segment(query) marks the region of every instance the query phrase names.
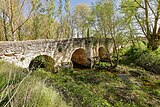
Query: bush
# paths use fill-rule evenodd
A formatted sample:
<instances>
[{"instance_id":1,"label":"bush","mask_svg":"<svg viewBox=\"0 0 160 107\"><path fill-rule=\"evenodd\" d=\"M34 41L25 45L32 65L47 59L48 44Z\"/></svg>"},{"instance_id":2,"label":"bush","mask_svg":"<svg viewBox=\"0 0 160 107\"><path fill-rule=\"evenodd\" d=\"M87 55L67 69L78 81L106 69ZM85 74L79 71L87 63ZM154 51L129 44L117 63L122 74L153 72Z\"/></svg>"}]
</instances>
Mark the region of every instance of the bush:
<instances>
[{"instance_id":1,"label":"bush","mask_svg":"<svg viewBox=\"0 0 160 107\"><path fill-rule=\"evenodd\" d=\"M150 51L146 53L143 53L137 60L136 58L136 62L135 60L136 64L146 69L147 70L152 71L152 72L160 74L160 54L156 54L158 53L155 51Z\"/></svg>"},{"instance_id":2,"label":"bush","mask_svg":"<svg viewBox=\"0 0 160 107\"><path fill-rule=\"evenodd\" d=\"M136 47L131 46L130 49L127 50L125 54L121 55L120 63L124 64L129 65L133 63L146 69L147 70L157 73L160 73L159 70L160 72L160 49L156 50L157 51L152 51L147 49L146 46L141 45L139 46L134 46Z\"/></svg>"},{"instance_id":3,"label":"bush","mask_svg":"<svg viewBox=\"0 0 160 107\"><path fill-rule=\"evenodd\" d=\"M132 46L131 45L130 49L128 49L124 55L123 55L121 60L120 61L121 63L128 64L135 62L136 58L137 59L143 54L148 52L148 50L144 48L135 46L136 47Z\"/></svg>"}]
</instances>

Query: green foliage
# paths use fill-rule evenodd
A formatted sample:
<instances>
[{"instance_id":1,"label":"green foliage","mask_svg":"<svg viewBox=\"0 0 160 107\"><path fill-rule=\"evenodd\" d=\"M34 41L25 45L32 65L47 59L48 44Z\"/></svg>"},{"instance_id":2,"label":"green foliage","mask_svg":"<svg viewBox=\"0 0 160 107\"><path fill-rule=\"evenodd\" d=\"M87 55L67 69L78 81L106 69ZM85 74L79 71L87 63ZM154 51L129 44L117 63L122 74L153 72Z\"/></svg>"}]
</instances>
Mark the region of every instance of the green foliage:
<instances>
[{"instance_id":1,"label":"green foliage","mask_svg":"<svg viewBox=\"0 0 160 107\"><path fill-rule=\"evenodd\" d=\"M121 63L125 64L129 64L132 63L142 55L142 54L147 52L148 51L146 47L143 43L139 42L141 43L136 44L135 46L131 45L130 47L125 48L120 51L121 61Z\"/></svg>"},{"instance_id":2,"label":"green foliage","mask_svg":"<svg viewBox=\"0 0 160 107\"><path fill-rule=\"evenodd\" d=\"M82 106L86 106L88 107L93 106L97 106L95 107L100 106L100 107L103 106L107 106L109 107L110 105L107 101L100 97L99 97L93 93L93 92L89 90L90 87L82 83L85 81L85 78L87 83L87 79L86 77L82 75L80 77L80 75L78 76L75 72L73 73L69 73L69 71L66 75L66 73L67 72L62 72L60 73L59 74L54 76L54 78L52 78L53 82L55 85L58 90L59 88L59 91L63 93L64 96L68 102L71 101L73 102L73 106L79 107ZM92 77L94 78L88 77L88 80L89 78L91 82L92 80L94 85L95 80L99 77ZM72 74L73 76L73 77L71 76ZM64 74L64 73L65 73L65 77ZM93 80L90 79L95 79ZM74 77L75 76L77 77ZM76 80L78 81L75 81Z\"/></svg>"},{"instance_id":3,"label":"green foliage","mask_svg":"<svg viewBox=\"0 0 160 107\"><path fill-rule=\"evenodd\" d=\"M155 87L155 92L152 88L154 87L148 87L148 88L144 85L143 87L141 84L147 84L145 81L149 79L154 82L150 83L151 84L158 83L158 82L154 76L152 77L145 71L137 69L132 69L128 67L123 66L119 68L120 73L126 73L127 78L128 80L127 81L132 81L130 82L126 82L126 79L125 81L115 74L108 72L104 71L90 70L83 70L79 71L71 70L62 70L58 73L56 75L52 75L51 73L43 71L37 71L33 73L38 74L40 75L38 76L43 76L45 79L44 74L46 77L46 82L47 84L55 86L58 91L62 94L66 102L71 103L76 107L84 106L87 107L94 106L98 106L102 107L105 106L110 107L108 106L121 107L134 107L147 106L152 103L152 101L149 96L148 94L153 90L152 97L156 98L160 95L154 93L158 93L160 91L157 91L157 90L159 86ZM133 75L133 71L138 76L132 77L127 75ZM160 104L157 101L156 105ZM145 102L150 102L148 103Z\"/></svg>"},{"instance_id":4,"label":"green foliage","mask_svg":"<svg viewBox=\"0 0 160 107\"><path fill-rule=\"evenodd\" d=\"M144 106L146 107L153 104L158 107L160 103L158 100L160 99L159 92L159 82L160 77L153 74L150 74L146 71L139 68L132 68L124 66L118 66L117 69L118 72L113 72L115 73L105 71L97 70L79 70L61 69L56 75L50 72L46 72L45 70L40 68L35 71L24 80L17 92L12 101L13 106L19 107L24 106L29 107L33 106L40 107L53 107L57 106L62 107L67 107L68 105L76 107L112 107L110 106L117 107L140 107ZM2 81L0 81L0 90L2 90L0 93L0 98L6 97L5 100L0 99L1 106L5 104L9 99L7 92L13 93L15 92L14 88L11 92L11 88L15 86L15 90L17 85L28 73L28 72L20 68L12 66L6 70L6 63L0 61L0 76ZM9 80L9 72L5 71L13 71L12 75ZM126 76L126 78L121 78L118 74L122 74ZM7 91L2 87L7 87L7 83L9 86ZM63 99L61 98L57 92L58 92L62 95ZM130 80L132 82L126 82ZM56 93L55 88L57 91Z\"/></svg>"},{"instance_id":5,"label":"green foliage","mask_svg":"<svg viewBox=\"0 0 160 107\"><path fill-rule=\"evenodd\" d=\"M127 20L125 21L130 22L136 13L137 11L138 4L135 2L131 0L122 0L122 6L121 13L122 11L125 15L124 19L125 17L126 19ZM140 3L139 0L138 3Z\"/></svg>"},{"instance_id":6,"label":"green foliage","mask_svg":"<svg viewBox=\"0 0 160 107\"><path fill-rule=\"evenodd\" d=\"M157 73L160 73L159 71L160 69L160 52L158 48L156 51L154 51L148 50L145 44L141 43L139 45L133 46L132 46L128 49L126 49L128 50L123 52L125 53L121 52L124 54L121 54L121 59L120 61L121 63L129 65L129 64L133 63L146 69L147 70Z\"/></svg>"},{"instance_id":7,"label":"green foliage","mask_svg":"<svg viewBox=\"0 0 160 107\"><path fill-rule=\"evenodd\" d=\"M62 12L62 0L58 0L58 4L57 15L60 15Z\"/></svg>"},{"instance_id":8,"label":"green foliage","mask_svg":"<svg viewBox=\"0 0 160 107\"><path fill-rule=\"evenodd\" d=\"M5 63L2 61L0 61L0 89L4 88L6 86L4 85L11 84L15 84L20 81L22 80L22 79L26 74L25 75L26 71L26 70L15 66L11 64Z\"/></svg>"},{"instance_id":9,"label":"green foliage","mask_svg":"<svg viewBox=\"0 0 160 107\"><path fill-rule=\"evenodd\" d=\"M112 17L116 17L114 15L115 10L114 12L114 8L113 1L111 0L101 0L97 2L96 2L92 8L92 12L98 20L96 24L97 28L96 27L96 32L99 34L96 36L106 36L107 33L110 32L111 26L109 26L115 23L112 23L114 18ZM97 21L92 22L94 23Z\"/></svg>"},{"instance_id":10,"label":"green foliage","mask_svg":"<svg viewBox=\"0 0 160 107\"><path fill-rule=\"evenodd\" d=\"M25 81L24 82L16 95L14 99L14 102L16 107L25 105L25 106L29 107L33 106L42 107L52 107L61 106L66 107L65 101L64 103L61 98L57 92L53 90L53 88L45 86L47 85L43 83L44 82L36 78L30 77Z\"/></svg>"},{"instance_id":11,"label":"green foliage","mask_svg":"<svg viewBox=\"0 0 160 107\"><path fill-rule=\"evenodd\" d=\"M142 31L144 36L145 34L147 41L148 39L148 48L152 50L156 50L158 48L159 44L159 38L155 38L155 35L159 35L158 26L157 28L158 24L159 18L158 20L159 14L160 2L155 0L150 1L148 0L122 0L122 6L121 4L122 9L121 9L123 14L124 14L123 16L125 20L128 24L129 26L131 23L131 27L133 27L137 31L139 30L135 28L138 26L134 27L135 23L136 24L141 28L141 33ZM158 12L157 19L153 21L151 17L150 10L151 10L153 14L157 12ZM150 23L154 23L153 29L150 29L151 27Z\"/></svg>"},{"instance_id":12,"label":"green foliage","mask_svg":"<svg viewBox=\"0 0 160 107\"><path fill-rule=\"evenodd\" d=\"M8 102L12 95L13 97L13 98L10 103L8 103L7 107L13 106L14 107L23 107L21 106L28 107L58 107L56 106L63 107L68 107L68 105L62 100L61 96L57 93L53 87L47 86L44 82L44 80L39 78L37 74L35 75L31 75L27 76L29 72L24 69L19 68L14 65L8 64L9 63L0 62L0 106L3 107ZM19 83L23 80L22 84ZM28 76L27 77L27 78L24 77ZM17 86L21 85L20 86L20 87ZM16 93L15 95L13 94Z\"/></svg>"},{"instance_id":13,"label":"green foliage","mask_svg":"<svg viewBox=\"0 0 160 107\"><path fill-rule=\"evenodd\" d=\"M70 11L70 0L65 0L65 11L68 12Z\"/></svg>"},{"instance_id":14,"label":"green foliage","mask_svg":"<svg viewBox=\"0 0 160 107\"><path fill-rule=\"evenodd\" d=\"M160 72L160 65L159 67L160 63L160 55L158 51L148 51L147 53L143 53L136 61L137 65L138 65L145 68L146 69L150 71L152 71L156 73L160 74L159 70Z\"/></svg>"}]
</instances>

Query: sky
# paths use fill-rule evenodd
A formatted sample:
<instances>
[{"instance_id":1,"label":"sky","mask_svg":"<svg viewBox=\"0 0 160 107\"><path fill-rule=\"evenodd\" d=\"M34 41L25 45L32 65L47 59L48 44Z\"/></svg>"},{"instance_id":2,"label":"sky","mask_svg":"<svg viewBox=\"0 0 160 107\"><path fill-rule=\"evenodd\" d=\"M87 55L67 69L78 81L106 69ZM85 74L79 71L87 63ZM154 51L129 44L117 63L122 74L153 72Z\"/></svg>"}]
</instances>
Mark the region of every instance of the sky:
<instances>
[{"instance_id":1,"label":"sky","mask_svg":"<svg viewBox=\"0 0 160 107\"><path fill-rule=\"evenodd\" d=\"M83 3L87 3L85 4L91 5L91 4L96 2L98 0L71 0L71 6L74 7L78 4Z\"/></svg>"},{"instance_id":2,"label":"sky","mask_svg":"<svg viewBox=\"0 0 160 107\"><path fill-rule=\"evenodd\" d=\"M85 3L89 5L91 5L91 4L96 2L97 1L99 0L71 0L71 5L72 7L76 6L76 5L81 3ZM115 0L113 1L117 4L115 5L120 5L118 4L122 1L120 0ZM66 0L62 0L64 1Z\"/></svg>"},{"instance_id":3,"label":"sky","mask_svg":"<svg viewBox=\"0 0 160 107\"><path fill-rule=\"evenodd\" d=\"M100 0L69 0L71 1L70 6L71 4L71 10L74 10L74 7L79 4L84 3L90 5L88 6L92 6L92 3L97 3L95 2ZM31 10L29 8L31 7L26 6L24 9L24 13L28 15L28 10ZM118 5L119 5L121 0L114 0L114 1L118 7ZM55 2L56 8L58 5L58 1L60 0L55 0ZM62 0L63 4L63 10L64 8L65 0ZM43 3L47 0L41 0L42 4Z\"/></svg>"},{"instance_id":4,"label":"sky","mask_svg":"<svg viewBox=\"0 0 160 107\"><path fill-rule=\"evenodd\" d=\"M85 3L89 5L89 6L93 5L91 4L97 2L95 1L100 1L98 0L71 0L71 8L73 8L77 5L83 3ZM118 7L121 1L122 0L114 0L114 2L116 5ZM64 5L65 0L62 0L63 2ZM57 1L59 0L54 0Z\"/></svg>"},{"instance_id":5,"label":"sky","mask_svg":"<svg viewBox=\"0 0 160 107\"><path fill-rule=\"evenodd\" d=\"M99 0L70 0L71 2L71 9L74 9L75 6L79 4L84 3L89 4L87 5L91 6L93 2L94 3ZM24 13L28 15L28 10L31 10L29 8L31 7L25 6L24 9ZM55 0L55 2L56 8L58 5L58 1L60 0ZM63 6L63 10L64 8L65 0L62 0ZM42 4L43 3L47 0L41 0Z\"/></svg>"},{"instance_id":6,"label":"sky","mask_svg":"<svg viewBox=\"0 0 160 107\"><path fill-rule=\"evenodd\" d=\"M83 3L88 4L89 6L93 5L91 4L97 2L95 1L100 1L98 0L70 0L71 2L71 9L72 9L77 5ZM121 0L114 0L114 1L116 4L118 6ZM60 0L55 0L56 7L58 5L58 1ZM62 0L63 4L64 7L65 1L66 0ZM47 0L41 0L42 2Z\"/></svg>"}]
</instances>

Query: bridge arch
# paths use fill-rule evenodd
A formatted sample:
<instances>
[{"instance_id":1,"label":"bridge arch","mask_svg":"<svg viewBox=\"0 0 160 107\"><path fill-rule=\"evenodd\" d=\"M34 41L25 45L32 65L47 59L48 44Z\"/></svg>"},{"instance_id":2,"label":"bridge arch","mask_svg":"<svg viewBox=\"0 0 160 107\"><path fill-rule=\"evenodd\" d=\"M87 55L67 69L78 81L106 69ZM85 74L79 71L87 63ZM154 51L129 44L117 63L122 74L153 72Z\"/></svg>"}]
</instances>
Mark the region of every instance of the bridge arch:
<instances>
[{"instance_id":1,"label":"bridge arch","mask_svg":"<svg viewBox=\"0 0 160 107\"><path fill-rule=\"evenodd\" d=\"M45 55L39 55L37 56L31 60L31 62L29 64L29 70L36 70L38 68L43 68L48 71L53 72L54 72L54 69L55 61L51 56Z\"/></svg>"},{"instance_id":2,"label":"bridge arch","mask_svg":"<svg viewBox=\"0 0 160 107\"><path fill-rule=\"evenodd\" d=\"M82 48L78 48L74 50L71 55L71 61L73 65L73 67L79 67L77 68L82 67L90 67L91 63L91 61L88 54L86 49Z\"/></svg>"},{"instance_id":3,"label":"bridge arch","mask_svg":"<svg viewBox=\"0 0 160 107\"><path fill-rule=\"evenodd\" d=\"M106 48L104 46L100 46L102 47L99 47L98 51L99 55L98 55L100 59L100 61L106 61L108 57L108 53Z\"/></svg>"}]
</instances>

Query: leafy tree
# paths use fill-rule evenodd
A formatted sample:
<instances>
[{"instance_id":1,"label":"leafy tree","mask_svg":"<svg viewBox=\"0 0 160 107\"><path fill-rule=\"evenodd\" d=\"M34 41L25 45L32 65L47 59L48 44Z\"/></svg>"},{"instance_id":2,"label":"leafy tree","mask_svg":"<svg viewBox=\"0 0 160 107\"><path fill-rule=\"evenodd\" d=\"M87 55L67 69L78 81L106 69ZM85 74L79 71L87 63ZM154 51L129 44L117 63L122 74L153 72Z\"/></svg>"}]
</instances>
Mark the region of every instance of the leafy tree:
<instances>
[{"instance_id":1,"label":"leafy tree","mask_svg":"<svg viewBox=\"0 0 160 107\"><path fill-rule=\"evenodd\" d=\"M131 20L135 19L136 23L135 26L139 27L139 28L143 34L147 38L148 42L148 48L154 50L158 48L160 40L160 30L158 26L159 22L160 12L160 0L129 0L122 0L122 8L125 15L127 15L129 20Z\"/></svg>"},{"instance_id":2,"label":"leafy tree","mask_svg":"<svg viewBox=\"0 0 160 107\"><path fill-rule=\"evenodd\" d=\"M65 13L64 22L64 35L67 35L65 37L69 38L71 34L70 30L71 32L70 21L71 17L70 10L70 0L65 0L65 8L64 6L65 10L66 14Z\"/></svg>"},{"instance_id":3,"label":"leafy tree","mask_svg":"<svg viewBox=\"0 0 160 107\"><path fill-rule=\"evenodd\" d=\"M34 17L33 15L32 20L33 20L32 24L33 24L32 26L33 30L32 28L33 31L34 39L38 39L40 35L40 29L41 25L40 27L41 21L40 17L41 15L40 10L42 6L42 4L40 0L36 0L32 2L32 5L36 7L35 8L33 12Z\"/></svg>"},{"instance_id":4,"label":"leafy tree","mask_svg":"<svg viewBox=\"0 0 160 107\"><path fill-rule=\"evenodd\" d=\"M81 36L83 37L85 37L83 36L87 34L87 30L89 26L89 22L88 19L91 11L89 6L88 5L83 3L84 4L78 4L75 8L75 12L74 10L75 14L74 14L76 19L77 33L80 33ZM78 35L80 34L78 34L76 34Z\"/></svg>"},{"instance_id":5,"label":"leafy tree","mask_svg":"<svg viewBox=\"0 0 160 107\"><path fill-rule=\"evenodd\" d=\"M2 4L3 4L1 8L2 8L1 11L2 16L1 14L2 19L2 23L1 26L3 26L3 32L5 40L8 41L7 28L6 22L7 24L6 20L7 22L7 17L5 12L6 8L5 6L6 2L6 0L4 0Z\"/></svg>"},{"instance_id":6,"label":"leafy tree","mask_svg":"<svg viewBox=\"0 0 160 107\"><path fill-rule=\"evenodd\" d=\"M48 19L48 32L47 36L48 34L47 38L50 38L51 37L51 33L53 29L54 30L52 27L53 20L55 13L55 0L47 0L47 10L46 8Z\"/></svg>"},{"instance_id":7,"label":"leafy tree","mask_svg":"<svg viewBox=\"0 0 160 107\"><path fill-rule=\"evenodd\" d=\"M32 12L34 9L34 5L30 8L28 8L28 10L27 14L24 13L23 13L25 9L23 8L28 7L29 7L30 4L36 0L0 0L1 4L0 5L0 9L2 12L3 20L4 36L7 41L9 39L9 35L11 35L11 40L12 40L16 41L17 39L18 31L20 31L21 27L30 19ZM23 15L25 14L25 18ZM22 19L24 20L21 20Z\"/></svg>"},{"instance_id":8,"label":"leafy tree","mask_svg":"<svg viewBox=\"0 0 160 107\"><path fill-rule=\"evenodd\" d=\"M113 43L113 55L111 55L108 49L108 47L107 40L106 42L105 47L106 45L107 53L107 58L108 56L111 67L110 65L111 70L112 69L114 68L118 65L119 61L119 56L118 51L121 46L122 45L124 44L127 38L125 36L124 38L126 31L127 25L125 21L122 16L118 15L121 13L116 13L116 10L114 2L111 0L100 0L100 1L94 4L92 8L92 12L95 16L95 21L93 25L94 29L95 27L96 34L98 37L106 39L109 38L111 38ZM114 61L115 60L117 61Z\"/></svg>"}]
</instances>

